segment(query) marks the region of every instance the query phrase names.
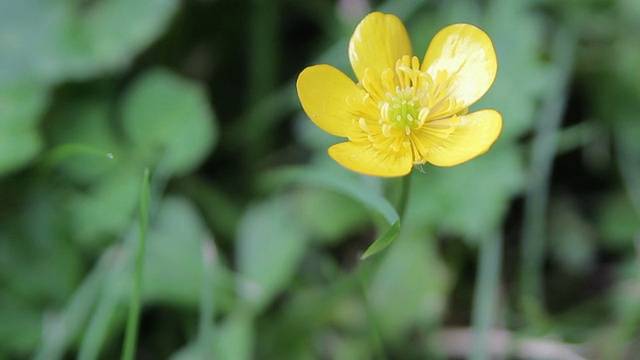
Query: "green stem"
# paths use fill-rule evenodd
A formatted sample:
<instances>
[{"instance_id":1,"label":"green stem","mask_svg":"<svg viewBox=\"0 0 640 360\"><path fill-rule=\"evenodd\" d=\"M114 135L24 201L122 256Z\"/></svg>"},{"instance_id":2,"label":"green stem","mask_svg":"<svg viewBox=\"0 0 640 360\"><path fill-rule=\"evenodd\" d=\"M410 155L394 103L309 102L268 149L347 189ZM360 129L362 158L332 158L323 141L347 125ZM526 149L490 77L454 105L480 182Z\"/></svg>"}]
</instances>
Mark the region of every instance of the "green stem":
<instances>
[{"instance_id":1,"label":"green stem","mask_svg":"<svg viewBox=\"0 0 640 360\"><path fill-rule=\"evenodd\" d=\"M397 212L401 221L401 222L407 207L410 189L411 179L411 173L402 178L401 191L400 198L397 207Z\"/></svg>"},{"instance_id":2,"label":"green stem","mask_svg":"<svg viewBox=\"0 0 640 360\"><path fill-rule=\"evenodd\" d=\"M483 238L480 244L480 249L477 274L475 295L473 306L473 317L472 319L474 331L474 350L470 358L473 360L484 360L489 358L487 348L489 337L495 316L494 312L496 308L496 295L499 285L502 251L502 236L498 233Z\"/></svg>"},{"instance_id":3,"label":"green stem","mask_svg":"<svg viewBox=\"0 0 640 360\"><path fill-rule=\"evenodd\" d=\"M367 266L365 262L359 261L358 264L358 279L361 287L363 302L366 314L370 322L369 331L374 353L377 359L386 360L386 356L383 343L379 324L377 318L369 301L367 292L364 267Z\"/></svg>"},{"instance_id":4,"label":"green stem","mask_svg":"<svg viewBox=\"0 0 640 360\"><path fill-rule=\"evenodd\" d=\"M150 170L146 168L143 176L140 207L139 234L138 245L136 255L134 281L133 288L130 299L130 305L125 336L125 344L122 356L122 360L133 360L136 347L137 339L141 297L141 292L142 278L148 221L148 207Z\"/></svg>"}]
</instances>

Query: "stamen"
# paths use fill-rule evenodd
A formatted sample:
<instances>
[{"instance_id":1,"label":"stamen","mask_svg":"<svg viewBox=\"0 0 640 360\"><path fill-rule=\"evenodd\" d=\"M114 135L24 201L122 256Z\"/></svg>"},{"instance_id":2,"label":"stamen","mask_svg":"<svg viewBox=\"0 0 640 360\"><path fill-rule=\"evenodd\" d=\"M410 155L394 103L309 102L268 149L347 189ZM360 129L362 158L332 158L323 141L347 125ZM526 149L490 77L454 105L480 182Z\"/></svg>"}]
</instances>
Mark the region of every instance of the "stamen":
<instances>
[{"instance_id":1,"label":"stamen","mask_svg":"<svg viewBox=\"0 0 640 360\"><path fill-rule=\"evenodd\" d=\"M366 120L362 117L360 117L359 120L359 126L363 131L368 132L369 132L369 129L366 123Z\"/></svg>"},{"instance_id":2,"label":"stamen","mask_svg":"<svg viewBox=\"0 0 640 360\"><path fill-rule=\"evenodd\" d=\"M382 128L382 132L385 137L391 137L391 125L387 124L383 124Z\"/></svg>"},{"instance_id":3,"label":"stamen","mask_svg":"<svg viewBox=\"0 0 640 360\"><path fill-rule=\"evenodd\" d=\"M430 109L427 107L423 107L419 112L418 117L422 125L423 124L426 122L426 121L430 113Z\"/></svg>"}]
</instances>

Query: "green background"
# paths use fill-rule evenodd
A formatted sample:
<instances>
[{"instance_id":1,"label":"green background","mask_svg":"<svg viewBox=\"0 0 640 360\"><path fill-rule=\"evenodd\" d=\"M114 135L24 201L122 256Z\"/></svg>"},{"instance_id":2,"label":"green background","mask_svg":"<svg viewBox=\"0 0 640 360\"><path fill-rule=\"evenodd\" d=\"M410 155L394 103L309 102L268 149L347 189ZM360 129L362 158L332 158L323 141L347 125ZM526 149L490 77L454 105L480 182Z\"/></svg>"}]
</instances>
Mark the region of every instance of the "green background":
<instances>
[{"instance_id":1,"label":"green background","mask_svg":"<svg viewBox=\"0 0 640 360\"><path fill-rule=\"evenodd\" d=\"M138 359L331 359L485 359L636 359L640 344L640 0L446 0L438 1L152 0L4 0L0 2L0 359L112 359L120 357L134 266L143 169L152 169L149 226L142 287L142 313L137 351ZM422 57L434 33L448 24L467 21L484 29L493 38L499 61L498 77L488 94L471 109L496 108L504 117L504 131L489 153L452 169L427 165L411 174L409 201L397 238L386 250L362 262L358 257L383 234L393 237L401 180L363 177L340 167L327 156L325 148L341 140L316 129L301 110L294 88L296 75L309 64L329 63L353 77L347 58L347 42L356 24L370 11L375 9L398 15L407 25L416 55Z\"/></svg>"}]
</instances>

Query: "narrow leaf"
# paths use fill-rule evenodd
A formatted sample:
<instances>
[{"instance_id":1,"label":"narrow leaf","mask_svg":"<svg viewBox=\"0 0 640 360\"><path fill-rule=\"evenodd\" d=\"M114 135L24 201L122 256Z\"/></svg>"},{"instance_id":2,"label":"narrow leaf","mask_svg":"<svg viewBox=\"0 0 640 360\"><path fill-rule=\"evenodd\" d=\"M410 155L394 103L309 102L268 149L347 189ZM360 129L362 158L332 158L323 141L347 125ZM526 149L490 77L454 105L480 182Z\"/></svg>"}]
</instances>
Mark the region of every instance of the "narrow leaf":
<instances>
[{"instance_id":1,"label":"narrow leaf","mask_svg":"<svg viewBox=\"0 0 640 360\"><path fill-rule=\"evenodd\" d=\"M360 259L364 260L380 252L393 243L397 239L400 229L400 222L398 219L382 236L372 243L369 247L361 257Z\"/></svg>"}]
</instances>

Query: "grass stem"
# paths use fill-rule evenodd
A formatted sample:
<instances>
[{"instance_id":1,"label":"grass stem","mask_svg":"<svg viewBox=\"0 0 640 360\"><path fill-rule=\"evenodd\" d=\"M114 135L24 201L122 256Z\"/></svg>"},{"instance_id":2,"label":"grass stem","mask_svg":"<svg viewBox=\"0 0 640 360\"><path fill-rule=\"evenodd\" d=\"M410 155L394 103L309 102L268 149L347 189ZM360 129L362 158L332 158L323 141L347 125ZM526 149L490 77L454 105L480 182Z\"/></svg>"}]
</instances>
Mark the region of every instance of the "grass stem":
<instances>
[{"instance_id":1,"label":"grass stem","mask_svg":"<svg viewBox=\"0 0 640 360\"><path fill-rule=\"evenodd\" d=\"M541 108L533 141L530 167L531 179L525 192L525 202L523 226L523 242L521 255L520 288L520 305L527 322L537 323L544 318L543 279L543 268L546 239L546 217L553 160L556 156L557 146L557 136L566 107L569 81L573 66L576 38L564 30L559 30L553 45L552 56L555 65L557 84L553 86L544 100Z\"/></svg>"},{"instance_id":2,"label":"grass stem","mask_svg":"<svg viewBox=\"0 0 640 360\"><path fill-rule=\"evenodd\" d=\"M137 251L136 250L134 281L130 299L130 304L125 335L125 342L121 360L133 360L136 347L138 330L139 317L140 311L142 278L148 221L149 184L150 176L150 170L146 168L143 176L140 206L139 235Z\"/></svg>"},{"instance_id":3,"label":"grass stem","mask_svg":"<svg viewBox=\"0 0 640 360\"><path fill-rule=\"evenodd\" d=\"M472 317L474 335L473 352L469 359L476 360L484 360L489 358L489 349L487 347L495 316L496 302L496 296L499 286L502 252L502 236L498 231L481 240L476 285Z\"/></svg>"}]
</instances>

